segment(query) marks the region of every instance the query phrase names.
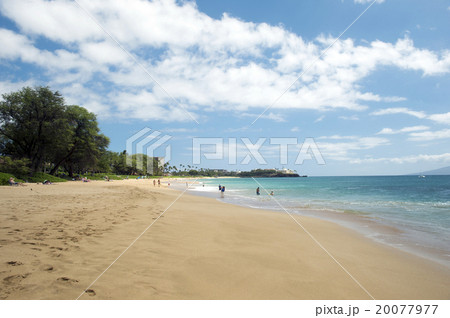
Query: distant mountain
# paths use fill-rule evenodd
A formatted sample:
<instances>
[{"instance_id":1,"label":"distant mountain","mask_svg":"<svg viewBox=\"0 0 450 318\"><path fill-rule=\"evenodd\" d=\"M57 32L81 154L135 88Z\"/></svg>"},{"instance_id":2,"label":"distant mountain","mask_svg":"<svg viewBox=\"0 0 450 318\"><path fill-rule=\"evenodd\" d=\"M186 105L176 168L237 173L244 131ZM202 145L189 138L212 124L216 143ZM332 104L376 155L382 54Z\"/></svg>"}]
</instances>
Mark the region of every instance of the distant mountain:
<instances>
[{"instance_id":1,"label":"distant mountain","mask_svg":"<svg viewBox=\"0 0 450 318\"><path fill-rule=\"evenodd\" d=\"M410 174L413 175L450 175L450 166L446 166L448 167L445 167L433 170L421 172L420 173Z\"/></svg>"}]
</instances>

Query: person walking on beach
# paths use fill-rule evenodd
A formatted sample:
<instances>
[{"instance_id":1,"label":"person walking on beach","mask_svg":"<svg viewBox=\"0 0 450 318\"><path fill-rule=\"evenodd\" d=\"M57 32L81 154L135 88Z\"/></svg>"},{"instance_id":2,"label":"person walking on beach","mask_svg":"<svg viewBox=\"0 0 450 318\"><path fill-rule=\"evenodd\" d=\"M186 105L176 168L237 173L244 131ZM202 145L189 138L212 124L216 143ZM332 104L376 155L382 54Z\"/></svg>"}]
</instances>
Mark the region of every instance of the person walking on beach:
<instances>
[{"instance_id":1,"label":"person walking on beach","mask_svg":"<svg viewBox=\"0 0 450 318\"><path fill-rule=\"evenodd\" d=\"M223 190L222 189L222 187L219 183L219 191Z\"/></svg>"},{"instance_id":2,"label":"person walking on beach","mask_svg":"<svg viewBox=\"0 0 450 318\"><path fill-rule=\"evenodd\" d=\"M225 186L222 186L221 189L221 198L224 198Z\"/></svg>"},{"instance_id":3,"label":"person walking on beach","mask_svg":"<svg viewBox=\"0 0 450 318\"><path fill-rule=\"evenodd\" d=\"M153 180L153 184L155 188L156 185L156 180Z\"/></svg>"},{"instance_id":4,"label":"person walking on beach","mask_svg":"<svg viewBox=\"0 0 450 318\"><path fill-rule=\"evenodd\" d=\"M161 183L160 179L158 179L158 187L160 187Z\"/></svg>"},{"instance_id":5,"label":"person walking on beach","mask_svg":"<svg viewBox=\"0 0 450 318\"><path fill-rule=\"evenodd\" d=\"M260 195L260 189L261 188L257 187L256 192L257 195Z\"/></svg>"}]
</instances>

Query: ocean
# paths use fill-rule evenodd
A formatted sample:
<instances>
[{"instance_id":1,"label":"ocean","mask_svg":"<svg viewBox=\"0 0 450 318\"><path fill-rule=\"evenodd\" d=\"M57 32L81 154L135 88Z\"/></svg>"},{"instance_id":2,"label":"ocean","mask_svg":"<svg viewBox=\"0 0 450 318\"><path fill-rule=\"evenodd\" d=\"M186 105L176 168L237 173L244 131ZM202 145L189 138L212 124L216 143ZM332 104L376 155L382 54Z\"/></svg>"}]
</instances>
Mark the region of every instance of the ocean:
<instances>
[{"instance_id":1,"label":"ocean","mask_svg":"<svg viewBox=\"0 0 450 318\"><path fill-rule=\"evenodd\" d=\"M273 210L283 214L285 209L291 213L315 217L332 221L355 230L372 239L441 263L450 267L450 176L427 176L423 178L416 176L359 176L357 177L318 177L296 178L223 178L201 179L199 183L190 188L189 192L216 198L221 201L248 207ZM221 198L218 188L219 184L226 186L225 197ZM256 189L259 185L261 194L256 196ZM274 197L268 195L273 190Z\"/></svg>"}]
</instances>

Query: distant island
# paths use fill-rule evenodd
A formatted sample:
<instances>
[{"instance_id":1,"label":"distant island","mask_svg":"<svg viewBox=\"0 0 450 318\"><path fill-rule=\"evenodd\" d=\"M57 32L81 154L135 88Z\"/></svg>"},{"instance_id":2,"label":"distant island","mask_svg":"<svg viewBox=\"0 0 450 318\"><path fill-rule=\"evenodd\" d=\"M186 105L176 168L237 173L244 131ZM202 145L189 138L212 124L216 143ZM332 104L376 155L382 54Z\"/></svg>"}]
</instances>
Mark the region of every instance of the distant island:
<instances>
[{"instance_id":1,"label":"distant island","mask_svg":"<svg viewBox=\"0 0 450 318\"><path fill-rule=\"evenodd\" d=\"M441 168L432 170L431 170L418 173L410 174L411 175L450 175L450 166L449 166Z\"/></svg>"},{"instance_id":2,"label":"distant island","mask_svg":"<svg viewBox=\"0 0 450 318\"><path fill-rule=\"evenodd\" d=\"M242 177L306 177L306 174L305 176L301 176L295 172L291 170L287 169L278 170L276 169L257 169L255 170L247 171L243 171L237 174L237 176Z\"/></svg>"}]
</instances>

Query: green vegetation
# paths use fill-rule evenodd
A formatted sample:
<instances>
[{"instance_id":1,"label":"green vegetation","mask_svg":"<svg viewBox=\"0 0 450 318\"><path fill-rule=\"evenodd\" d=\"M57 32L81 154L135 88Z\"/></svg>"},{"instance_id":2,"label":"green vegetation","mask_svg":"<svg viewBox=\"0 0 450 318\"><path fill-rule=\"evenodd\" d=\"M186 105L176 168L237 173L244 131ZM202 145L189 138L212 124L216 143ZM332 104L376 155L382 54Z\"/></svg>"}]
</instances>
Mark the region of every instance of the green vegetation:
<instances>
[{"instance_id":1,"label":"green vegetation","mask_svg":"<svg viewBox=\"0 0 450 318\"><path fill-rule=\"evenodd\" d=\"M45 181L46 180L52 182L52 183L57 182L65 182L68 180L61 178L57 177L49 174L40 172L36 172L31 176L21 177L23 178L25 182L36 183L41 183Z\"/></svg>"},{"instance_id":2,"label":"green vegetation","mask_svg":"<svg viewBox=\"0 0 450 318\"><path fill-rule=\"evenodd\" d=\"M103 180L107 177L111 180L122 180L127 179L127 176L130 179L134 179L138 177L139 176L134 176L118 175L103 173L97 173L93 174L87 174L81 175L81 177L85 177L89 179L90 180Z\"/></svg>"},{"instance_id":3,"label":"green vegetation","mask_svg":"<svg viewBox=\"0 0 450 318\"><path fill-rule=\"evenodd\" d=\"M109 139L100 133L95 114L88 112L85 108L73 105L65 105L63 97L57 92L53 92L47 87L39 87L33 88L26 87L19 91L3 95L3 99L0 103L0 153L4 156L3 160L13 172L14 165L29 169L28 174L21 170L20 174L27 174L31 177L38 172L44 172L46 168L53 176L61 168L73 177L74 172L96 167L100 158L105 151L109 143Z\"/></svg>"},{"instance_id":4,"label":"green vegetation","mask_svg":"<svg viewBox=\"0 0 450 318\"><path fill-rule=\"evenodd\" d=\"M137 176L142 175L150 175L159 176L163 175L169 171L167 171L168 163L163 166L160 165L157 158L146 156L148 155L140 154L128 155L125 151L118 153L109 151L105 151L100 158L97 167L97 171L100 172L118 175L133 175ZM150 166L151 171L147 171Z\"/></svg>"},{"instance_id":5,"label":"green vegetation","mask_svg":"<svg viewBox=\"0 0 450 318\"><path fill-rule=\"evenodd\" d=\"M17 176L24 176L29 175L30 171L30 170L29 166L30 162L28 159L18 159L14 160L9 157L0 157L0 172L10 173Z\"/></svg>"},{"instance_id":6,"label":"green vegetation","mask_svg":"<svg viewBox=\"0 0 450 318\"><path fill-rule=\"evenodd\" d=\"M295 173L288 173L281 171L273 169L255 169L257 170L247 171L239 173L239 177L299 177L299 175Z\"/></svg>"},{"instance_id":7,"label":"green vegetation","mask_svg":"<svg viewBox=\"0 0 450 318\"><path fill-rule=\"evenodd\" d=\"M7 173L0 172L0 185L9 185L9 181L10 177L13 177L15 182L23 182L23 180L18 179L14 177L14 175Z\"/></svg>"}]
</instances>

